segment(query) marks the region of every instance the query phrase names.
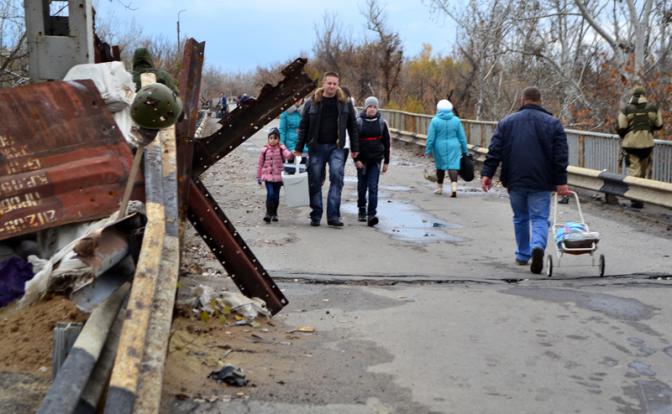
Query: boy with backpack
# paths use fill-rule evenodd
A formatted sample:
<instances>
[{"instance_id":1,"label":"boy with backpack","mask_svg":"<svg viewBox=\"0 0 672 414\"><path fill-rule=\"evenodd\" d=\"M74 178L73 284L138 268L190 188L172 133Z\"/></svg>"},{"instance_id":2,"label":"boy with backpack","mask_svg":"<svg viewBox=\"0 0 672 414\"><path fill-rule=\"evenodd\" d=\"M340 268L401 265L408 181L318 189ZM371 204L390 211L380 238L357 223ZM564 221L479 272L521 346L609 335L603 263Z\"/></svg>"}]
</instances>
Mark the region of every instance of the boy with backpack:
<instances>
[{"instance_id":1,"label":"boy with backpack","mask_svg":"<svg viewBox=\"0 0 672 414\"><path fill-rule=\"evenodd\" d=\"M355 164L357 168L358 186L358 221L365 222L371 227L375 226L380 221L377 217L378 187L382 163L382 174L386 173L389 167L390 155L390 134L387 124L378 111L378 98L371 96L364 101L364 109L357 119L357 125L359 134L359 153L355 159ZM367 191L368 193L368 205L367 202Z\"/></svg>"}]
</instances>

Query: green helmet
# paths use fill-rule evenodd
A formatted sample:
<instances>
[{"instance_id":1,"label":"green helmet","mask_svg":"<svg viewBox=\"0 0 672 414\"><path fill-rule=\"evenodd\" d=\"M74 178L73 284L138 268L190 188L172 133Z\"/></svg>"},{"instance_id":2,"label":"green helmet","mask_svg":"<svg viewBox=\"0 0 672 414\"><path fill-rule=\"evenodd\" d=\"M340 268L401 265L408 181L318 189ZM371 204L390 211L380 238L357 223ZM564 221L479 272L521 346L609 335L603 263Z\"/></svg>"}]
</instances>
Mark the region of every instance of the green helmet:
<instances>
[{"instance_id":1,"label":"green helmet","mask_svg":"<svg viewBox=\"0 0 672 414\"><path fill-rule=\"evenodd\" d=\"M632 95L635 96L639 96L646 95L646 90L644 87L640 86L637 86L632 89Z\"/></svg>"},{"instance_id":2,"label":"green helmet","mask_svg":"<svg viewBox=\"0 0 672 414\"><path fill-rule=\"evenodd\" d=\"M174 124L182 114L183 108L182 102L178 96L168 87L159 83L155 83L142 87L138 92L131 106L131 117L138 126L149 129L160 129L168 127Z\"/></svg>"}]
</instances>

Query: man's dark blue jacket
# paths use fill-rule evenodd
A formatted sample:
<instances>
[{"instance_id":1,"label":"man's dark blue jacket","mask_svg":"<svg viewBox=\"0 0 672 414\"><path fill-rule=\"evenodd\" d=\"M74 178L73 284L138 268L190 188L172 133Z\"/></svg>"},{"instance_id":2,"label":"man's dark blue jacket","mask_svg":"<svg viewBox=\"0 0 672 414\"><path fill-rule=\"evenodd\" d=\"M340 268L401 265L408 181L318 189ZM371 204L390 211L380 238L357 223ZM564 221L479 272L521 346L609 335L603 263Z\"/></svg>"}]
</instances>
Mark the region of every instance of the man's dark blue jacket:
<instances>
[{"instance_id":1,"label":"man's dark blue jacket","mask_svg":"<svg viewBox=\"0 0 672 414\"><path fill-rule=\"evenodd\" d=\"M533 104L528 104L521 107L519 111L508 116L500 121L492 138L488 154L481 173L482 176L493 177L500 162L503 164L500 178L504 186L510 191L554 191L557 185L567 184L568 148L566 134L559 120L554 117L541 106Z\"/></svg>"}]
</instances>

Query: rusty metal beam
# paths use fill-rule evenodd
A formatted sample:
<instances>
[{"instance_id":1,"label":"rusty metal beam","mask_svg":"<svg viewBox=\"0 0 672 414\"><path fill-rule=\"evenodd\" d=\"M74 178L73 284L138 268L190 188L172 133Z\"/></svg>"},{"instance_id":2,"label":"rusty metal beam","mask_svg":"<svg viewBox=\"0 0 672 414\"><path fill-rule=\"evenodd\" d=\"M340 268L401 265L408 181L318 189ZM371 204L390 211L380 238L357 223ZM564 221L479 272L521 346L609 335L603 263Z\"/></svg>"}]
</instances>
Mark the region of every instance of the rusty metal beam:
<instances>
[{"instance_id":1,"label":"rusty metal beam","mask_svg":"<svg viewBox=\"0 0 672 414\"><path fill-rule=\"evenodd\" d=\"M275 118L290 105L300 98L305 96L316 87L316 81L310 79L303 69L307 61L305 58L298 58L281 72L286 77L275 86L267 84L263 87L257 99L243 108L237 108L222 119L223 127L207 138L200 139L195 141L193 164L193 171L195 176L199 176L217 161L226 155Z\"/></svg>"},{"instance_id":2,"label":"rusty metal beam","mask_svg":"<svg viewBox=\"0 0 672 414\"><path fill-rule=\"evenodd\" d=\"M193 155L193 138L196 131L196 123L198 115L201 78L204 56L205 42L199 42L191 38L186 41L179 79L180 95L184 105L185 118L176 125L177 149L177 170L180 217L183 223L186 216L187 206L188 185L191 175Z\"/></svg>"},{"instance_id":3,"label":"rusty metal beam","mask_svg":"<svg viewBox=\"0 0 672 414\"><path fill-rule=\"evenodd\" d=\"M288 302L285 297L219 206L199 179L191 179L189 189L189 205L188 218L194 227L204 240L244 295L251 297L258 297L264 300L273 315L282 309Z\"/></svg>"},{"instance_id":4,"label":"rusty metal beam","mask_svg":"<svg viewBox=\"0 0 672 414\"><path fill-rule=\"evenodd\" d=\"M116 210L130 169L132 154L92 80L68 82L50 82L0 90L0 188L0 240L70 223L86 221L104 217Z\"/></svg>"}]
</instances>

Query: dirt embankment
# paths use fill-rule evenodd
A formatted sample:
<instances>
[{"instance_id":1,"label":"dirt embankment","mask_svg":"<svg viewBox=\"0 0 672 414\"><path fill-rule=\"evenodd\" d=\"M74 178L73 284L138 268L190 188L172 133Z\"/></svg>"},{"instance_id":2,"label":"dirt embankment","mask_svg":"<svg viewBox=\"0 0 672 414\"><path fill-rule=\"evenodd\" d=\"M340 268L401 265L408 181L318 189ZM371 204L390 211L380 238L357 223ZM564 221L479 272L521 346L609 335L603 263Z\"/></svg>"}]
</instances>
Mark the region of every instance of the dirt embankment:
<instances>
[{"instance_id":1,"label":"dirt embankment","mask_svg":"<svg viewBox=\"0 0 672 414\"><path fill-rule=\"evenodd\" d=\"M0 370L50 376L52 362L53 329L58 322L83 322L87 320L87 315L79 311L72 302L63 297L53 297L25 309L16 309L12 306L0 311Z\"/></svg>"}]
</instances>

